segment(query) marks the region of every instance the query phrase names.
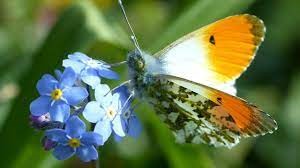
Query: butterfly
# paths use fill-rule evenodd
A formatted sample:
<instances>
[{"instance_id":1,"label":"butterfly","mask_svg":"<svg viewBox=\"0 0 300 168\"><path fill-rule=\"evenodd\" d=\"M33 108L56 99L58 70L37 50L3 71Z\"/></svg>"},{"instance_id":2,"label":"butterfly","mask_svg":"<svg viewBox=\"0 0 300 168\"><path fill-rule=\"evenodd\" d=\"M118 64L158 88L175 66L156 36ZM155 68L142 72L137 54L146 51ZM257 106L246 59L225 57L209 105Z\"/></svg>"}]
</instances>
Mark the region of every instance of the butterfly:
<instances>
[{"instance_id":1,"label":"butterfly","mask_svg":"<svg viewBox=\"0 0 300 168\"><path fill-rule=\"evenodd\" d=\"M228 17L210 24L182 37L160 51L153 55L148 54L140 49L133 31L132 39L136 45L136 50L128 54L127 63L129 71L130 87L135 96L140 98L151 104L158 115L167 125L173 133L177 142L182 143L203 143L218 147L222 146L230 148L237 144L241 138L262 135L267 133L271 133L277 129L277 123L271 116L261 110L256 106L242 99L235 96L236 92L234 85L235 81L247 68L253 60L260 45L264 39L265 31L264 22L255 16L247 14L242 14ZM124 9L120 3L127 22L128 21Z\"/></svg>"}]
</instances>

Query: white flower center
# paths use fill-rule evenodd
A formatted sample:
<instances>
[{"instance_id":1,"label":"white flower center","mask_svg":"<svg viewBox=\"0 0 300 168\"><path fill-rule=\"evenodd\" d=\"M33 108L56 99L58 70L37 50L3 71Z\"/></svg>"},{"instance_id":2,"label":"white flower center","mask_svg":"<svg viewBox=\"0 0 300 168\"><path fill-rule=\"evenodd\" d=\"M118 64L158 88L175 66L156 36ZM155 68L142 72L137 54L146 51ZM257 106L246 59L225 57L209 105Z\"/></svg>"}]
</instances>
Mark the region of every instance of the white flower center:
<instances>
[{"instance_id":1,"label":"white flower center","mask_svg":"<svg viewBox=\"0 0 300 168\"><path fill-rule=\"evenodd\" d=\"M116 111L113 107L109 107L106 112L107 117L111 120L113 120L117 113Z\"/></svg>"},{"instance_id":2,"label":"white flower center","mask_svg":"<svg viewBox=\"0 0 300 168\"><path fill-rule=\"evenodd\" d=\"M51 120L50 115L50 113L47 113L41 116L42 121L46 121L49 122Z\"/></svg>"},{"instance_id":3,"label":"white flower center","mask_svg":"<svg viewBox=\"0 0 300 168\"><path fill-rule=\"evenodd\" d=\"M91 60L87 60L85 63L86 65L92 68L97 68L99 66L99 62L95 61L97 60L89 59Z\"/></svg>"}]
</instances>

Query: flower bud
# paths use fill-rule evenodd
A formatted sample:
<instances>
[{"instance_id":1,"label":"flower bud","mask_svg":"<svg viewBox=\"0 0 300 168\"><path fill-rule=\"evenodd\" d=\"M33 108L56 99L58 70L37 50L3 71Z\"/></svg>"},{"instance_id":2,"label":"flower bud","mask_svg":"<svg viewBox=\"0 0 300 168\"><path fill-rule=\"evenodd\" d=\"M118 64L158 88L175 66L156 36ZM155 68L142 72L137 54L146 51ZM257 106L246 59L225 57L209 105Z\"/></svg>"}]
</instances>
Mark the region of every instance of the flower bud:
<instances>
[{"instance_id":1,"label":"flower bud","mask_svg":"<svg viewBox=\"0 0 300 168\"><path fill-rule=\"evenodd\" d=\"M47 113L41 116L36 116L30 115L30 125L34 128L38 130L44 130L56 128L62 128L64 127L64 123L57 121L51 121L50 116L50 115L51 114Z\"/></svg>"},{"instance_id":2,"label":"flower bud","mask_svg":"<svg viewBox=\"0 0 300 168\"><path fill-rule=\"evenodd\" d=\"M50 121L50 114L48 113L45 114L41 116L38 116L30 115L29 119L30 121L30 125L34 128L38 129L39 130L43 129Z\"/></svg>"},{"instance_id":3,"label":"flower bud","mask_svg":"<svg viewBox=\"0 0 300 168\"><path fill-rule=\"evenodd\" d=\"M57 143L49 139L45 136L44 136L42 140L42 145L44 149L44 150L48 151L55 147L57 144Z\"/></svg>"}]
</instances>

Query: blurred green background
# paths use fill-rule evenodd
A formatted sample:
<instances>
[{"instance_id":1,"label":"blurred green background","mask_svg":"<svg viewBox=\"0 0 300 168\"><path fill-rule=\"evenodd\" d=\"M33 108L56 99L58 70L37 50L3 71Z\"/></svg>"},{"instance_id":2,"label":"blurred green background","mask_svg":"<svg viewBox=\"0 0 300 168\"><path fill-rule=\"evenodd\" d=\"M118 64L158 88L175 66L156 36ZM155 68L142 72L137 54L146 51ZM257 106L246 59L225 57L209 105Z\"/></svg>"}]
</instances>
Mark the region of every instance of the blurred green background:
<instances>
[{"instance_id":1,"label":"blurred green background","mask_svg":"<svg viewBox=\"0 0 300 168\"><path fill-rule=\"evenodd\" d=\"M256 104L269 113L277 120L279 128L275 133L261 137L245 139L231 150L223 148L213 148L206 145L181 145L175 144L172 135L145 103L137 109L137 114L142 121L144 129L142 134L138 140L128 138L118 145L111 139L100 151L100 159L101 167L170 167L174 168L199 167L207 168L214 167L226 168L239 167L300 167L300 113L299 109L300 101L300 17L299 13L300 5L300 0L270 0L266 1L252 0L124 0L129 17L134 27L142 48L149 52L154 53L179 37L199 27L233 14L248 13L258 16L265 22L267 29L266 37L251 67L242 76L238 81L238 95ZM7 168L30 168L92 167L92 164L84 164L75 158L62 162L55 160L49 152L43 151L40 142L42 133L33 130L29 125L29 103L38 95L35 86L38 79L45 73L52 73L55 68L61 68L62 61L70 52L79 51L86 53L92 57L102 59L111 63L125 60L127 52L133 48L128 36L127 28L116 0L82 0L78 1L66 0L1 0L0 5L0 135L0 168ZM126 67L121 67L116 70L123 75L121 79L126 80Z\"/></svg>"}]
</instances>

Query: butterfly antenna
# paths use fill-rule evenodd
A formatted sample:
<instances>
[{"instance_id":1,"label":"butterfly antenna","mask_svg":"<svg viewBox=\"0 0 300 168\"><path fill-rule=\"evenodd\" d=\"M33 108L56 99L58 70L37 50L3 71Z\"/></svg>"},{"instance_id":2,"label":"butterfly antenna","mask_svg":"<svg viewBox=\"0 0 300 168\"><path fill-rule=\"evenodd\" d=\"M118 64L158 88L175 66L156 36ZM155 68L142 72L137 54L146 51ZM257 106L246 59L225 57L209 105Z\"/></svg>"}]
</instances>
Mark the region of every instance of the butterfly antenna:
<instances>
[{"instance_id":1,"label":"butterfly antenna","mask_svg":"<svg viewBox=\"0 0 300 168\"><path fill-rule=\"evenodd\" d=\"M122 65L127 63L127 61L121 61L123 62L113 63L115 64L110 64L111 67L114 67Z\"/></svg>"},{"instance_id":2,"label":"butterfly antenna","mask_svg":"<svg viewBox=\"0 0 300 168\"><path fill-rule=\"evenodd\" d=\"M131 107L128 107L126 108L127 105L129 105L130 101L134 98L135 94L133 91L126 100L123 105L123 107L121 107L121 112L123 112L129 109Z\"/></svg>"},{"instance_id":3,"label":"butterfly antenna","mask_svg":"<svg viewBox=\"0 0 300 168\"><path fill-rule=\"evenodd\" d=\"M124 17L130 30L132 35L131 34L131 39L136 48L140 53L141 55L142 53L140 47L135 34L131 25L128 19L125 9L123 5L122 0L118 0L119 4L119 6L120 6Z\"/></svg>"},{"instance_id":4,"label":"butterfly antenna","mask_svg":"<svg viewBox=\"0 0 300 168\"><path fill-rule=\"evenodd\" d=\"M112 89L105 94L105 96L110 93L112 93L116 90L123 86L129 85L132 81L130 80L128 80L124 82Z\"/></svg>"}]
</instances>

